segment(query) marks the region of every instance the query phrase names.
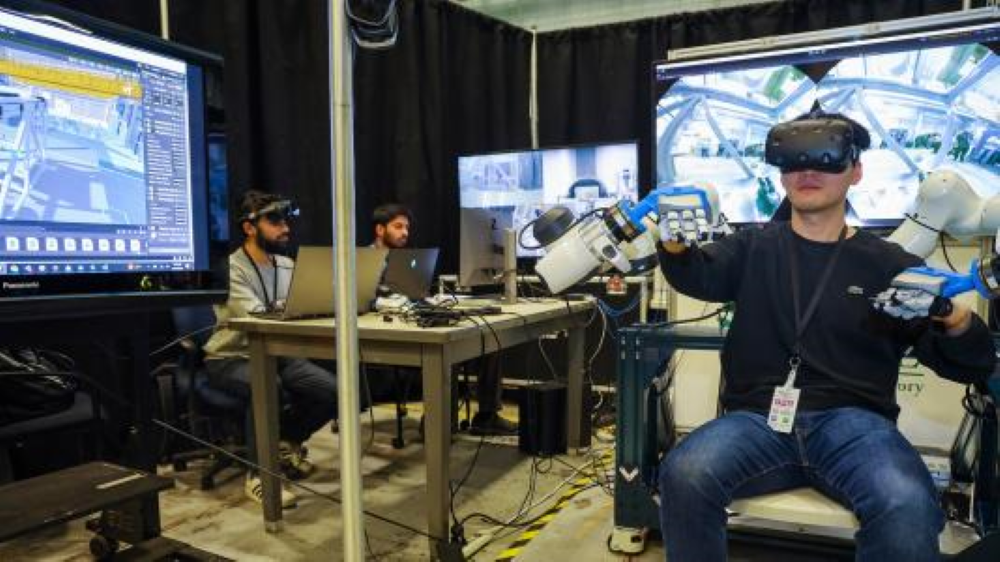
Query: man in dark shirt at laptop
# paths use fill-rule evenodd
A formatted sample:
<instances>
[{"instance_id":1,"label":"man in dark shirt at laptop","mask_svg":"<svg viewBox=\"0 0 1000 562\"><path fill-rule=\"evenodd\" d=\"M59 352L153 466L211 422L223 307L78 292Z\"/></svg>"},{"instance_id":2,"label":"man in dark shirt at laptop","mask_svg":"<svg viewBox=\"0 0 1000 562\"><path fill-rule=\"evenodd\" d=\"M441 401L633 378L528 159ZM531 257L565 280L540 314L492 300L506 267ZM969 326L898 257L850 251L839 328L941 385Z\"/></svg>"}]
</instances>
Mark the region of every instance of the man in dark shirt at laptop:
<instances>
[{"instance_id":1,"label":"man in dark shirt at laptop","mask_svg":"<svg viewBox=\"0 0 1000 562\"><path fill-rule=\"evenodd\" d=\"M517 425L502 417L498 413L502 406L501 397L501 378L495 369L486 368L484 372L479 374L477 388L478 410L471 423L470 432L476 435L517 435ZM412 213L407 207L400 204L391 203L377 207L373 214L374 240L372 246L377 248L402 249L407 247L413 219Z\"/></svg>"},{"instance_id":2,"label":"man in dark shirt at laptop","mask_svg":"<svg viewBox=\"0 0 1000 562\"><path fill-rule=\"evenodd\" d=\"M290 200L273 194L250 190L244 194L240 208L239 222L244 238L243 244L229 256L230 286L228 301L215 307L217 323L214 333L204 347L207 371L212 385L242 398L249 404L250 398L249 350L246 333L225 327L229 319L281 308L288 294L294 262L284 255L290 240L290 218L298 212ZM335 375L305 358L279 358L278 374L284 400L280 421L280 458L282 471L293 480L303 478L314 472L314 467L307 459L303 443L318 429L335 417L337 401ZM262 502L262 490L259 476L251 471L246 478L245 494L257 502ZM288 489L282 489L282 505L287 508L295 503L296 498ZM256 458L252 431L247 436L251 460Z\"/></svg>"},{"instance_id":3,"label":"man in dark shirt at laptop","mask_svg":"<svg viewBox=\"0 0 1000 562\"><path fill-rule=\"evenodd\" d=\"M845 218L847 190L862 179L860 152L870 145L869 133L859 124L841 115L816 111L784 125L827 128L832 132L821 137L847 139L846 157L823 168L801 168L791 159L781 166L781 180L791 205L791 222L775 222L762 229L749 228L700 248L673 225L661 224L661 267L668 281L680 292L702 301L735 302L735 314L721 356L725 388L721 398L726 414L699 427L666 455L659 472L661 525L670 562L706 562L726 560L726 506L734 499L811 485L842 503L856 514L861 527L855 536L858 561L939 559L938 537L944 521L932 480L920 456L897 429L895 392L900 359L909 347L921 362L942 376L963 383L982 383L991 374L996 357L988 328L967 306L954 302L950 312L904 321L874 310L872 298L890 291L890 282L904 269L922 264L921 259L871 233L848 227Z\"/></svg>"}]
</instances>

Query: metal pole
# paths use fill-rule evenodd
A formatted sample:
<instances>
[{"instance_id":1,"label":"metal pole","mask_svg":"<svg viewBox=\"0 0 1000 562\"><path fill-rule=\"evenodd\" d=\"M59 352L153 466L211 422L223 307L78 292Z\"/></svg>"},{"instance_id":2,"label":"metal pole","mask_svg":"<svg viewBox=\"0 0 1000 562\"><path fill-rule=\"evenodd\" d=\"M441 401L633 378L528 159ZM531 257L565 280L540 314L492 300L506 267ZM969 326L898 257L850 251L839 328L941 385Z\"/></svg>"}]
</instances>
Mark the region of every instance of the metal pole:
<instances>
[{"instance_id":1,"label":"metal pole","mask_svg":"<svg viewBox=\"0 0 1000 562\"><path fill-rule=\"evenodd\" d=\"M169 0L159 0L160 10L161 37L166 40L170 39L169 10Z\"/></svg>"},{"instance_id":2,"label":"metal pole","mask_svg":"<svg viewBox=\"0 0 1000 562\"><path fill-rule=\"evenodd\" d=\"M537 59L537 30L532 26L532 39L530 55L529 114L529 122L531 137L532 148L537 149L539 145L538 134L538 113L537 68L538 64Z\"/></svg>"},{"instance_id":3,"label":"metal pole","mask_svg":"<svg viewBox=\"0 0 1000 562\"><path fill-rule=\"evenodd\" d=\"M333 232L334 250L336 353L338 377L338 389L343 537L343 560L350 562L364 560L364 529L360 451L360 408L358 388L359 347L356 326L357 313L355 268L353 143L352 102L352 56L351 41L347 26L345 0L330 0L328 4L329 30L331 157L332 200L334 209Z\"/></svg>"}]
</instances>

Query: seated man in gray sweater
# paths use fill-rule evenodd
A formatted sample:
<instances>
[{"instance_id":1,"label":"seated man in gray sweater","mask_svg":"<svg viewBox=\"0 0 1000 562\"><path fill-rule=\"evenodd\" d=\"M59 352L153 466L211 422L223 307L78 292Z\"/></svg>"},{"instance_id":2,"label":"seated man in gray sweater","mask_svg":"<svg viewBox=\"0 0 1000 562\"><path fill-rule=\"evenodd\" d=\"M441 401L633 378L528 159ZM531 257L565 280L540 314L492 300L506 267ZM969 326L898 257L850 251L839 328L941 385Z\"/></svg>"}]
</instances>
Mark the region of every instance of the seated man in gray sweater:
<instances>
[{"instance_id":1,"label":"seated man in gray sweater","mask_svg":"<svg viewBox=\"0 0 1000 562\"><path fill-rule=\"evenodd\" d=\"M252 190L245 193L241 204L239 221L245 242L229 256L230 290L227 303L214 307L218 326L204 348L209 379L212 385L250 401L250 383L248 342L245 333L227 328L227 320L255 313L280 309L287 297L294 261L282 254L287 248L290 237L289 218L297 213L289 200L276 195ZM280 420L280 457L282 470L288 478L299 479L307 476L315 469L307 459L303 444L314 432L336 416L337 399L335 375L305 358L279 358L278 375L283 401ZM247 477L245 488L246 495L257 502L262 502L262 490L259 475L251 471ZM282 489L282 507L292 507L297 499L290 491ZM251 431L247 437L251 460L257 458Z\"/></svg>"}]
</instances>

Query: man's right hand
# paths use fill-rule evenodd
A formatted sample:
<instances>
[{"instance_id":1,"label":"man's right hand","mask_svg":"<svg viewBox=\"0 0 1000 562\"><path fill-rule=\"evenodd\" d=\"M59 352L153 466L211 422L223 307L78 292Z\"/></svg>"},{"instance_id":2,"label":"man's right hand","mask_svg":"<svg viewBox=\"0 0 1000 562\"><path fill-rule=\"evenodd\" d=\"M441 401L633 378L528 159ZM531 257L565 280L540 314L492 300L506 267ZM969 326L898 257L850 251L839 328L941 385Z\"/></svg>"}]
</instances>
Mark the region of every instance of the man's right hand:
<instances>
[{"instance_id":1,"label":"man's right hand","mask_svg":"<svg viewBox=\"0 0 1000 562\"><path fill-rule=\"evenodd\" d=\"M668 209L661 209L661 214L659 225L661 242L668 253L677 254L685 252L688 248L697 247L700 242L710 241L712 234L712 229L706 219L704 210L699 207L687 207L673 206Z\"/></svg>"}]
</instances>

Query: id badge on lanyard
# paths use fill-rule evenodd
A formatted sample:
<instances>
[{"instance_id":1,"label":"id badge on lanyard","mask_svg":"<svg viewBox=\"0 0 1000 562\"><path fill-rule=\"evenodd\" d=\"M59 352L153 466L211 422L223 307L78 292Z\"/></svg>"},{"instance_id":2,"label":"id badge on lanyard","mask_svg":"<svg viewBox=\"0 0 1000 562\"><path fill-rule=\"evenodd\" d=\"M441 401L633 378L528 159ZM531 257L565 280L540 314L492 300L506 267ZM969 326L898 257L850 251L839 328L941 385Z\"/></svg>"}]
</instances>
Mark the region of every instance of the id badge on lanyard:
<instances>
[{"instance_id":1,"label":"id badge on lanyard","mask_svg":"<svg viewBox=\"0 0 1000 562\"><path fill-rule=\"evenodd\" d=\"M790 370L788 377L783 385L775 388L767 421L769 427L778 432L785 433L790 433L793 427L801 390L794 387L795 380L798 368L801 363L801 358L794 354L789 361Z\"/></svg>"}]
</instances>

